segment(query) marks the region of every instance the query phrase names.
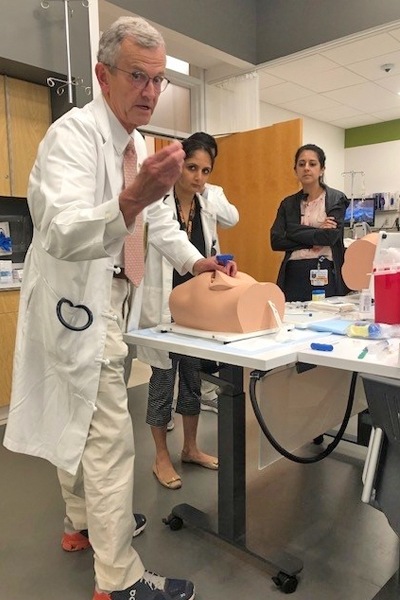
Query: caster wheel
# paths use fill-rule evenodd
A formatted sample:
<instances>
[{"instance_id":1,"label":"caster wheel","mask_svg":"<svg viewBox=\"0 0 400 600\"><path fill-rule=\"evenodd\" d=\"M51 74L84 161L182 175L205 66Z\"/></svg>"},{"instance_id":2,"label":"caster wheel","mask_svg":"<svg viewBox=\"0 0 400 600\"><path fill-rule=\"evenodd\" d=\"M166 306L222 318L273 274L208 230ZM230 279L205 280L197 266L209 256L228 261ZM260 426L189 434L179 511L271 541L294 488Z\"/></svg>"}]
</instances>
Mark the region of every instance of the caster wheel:
<instances>
[{"instance_id":1,"label":"caster wheel","mask_svg":"<svg viewBox=\"0 0 400 600\"><path fill-rule=\"evenodd\" d=\"M293 593L297 589L298 581L296 577L288 575L284 572L280 571L277 576L272 577L272 579L275 584L282 592L286 594Z\"/></svg>"},{"instance_id":2,"label":"caster wheel","mask_svg":"<svg viewBox=\"0 0 400 600\"><path fill-rule=\"evenodd\" d=\"M316 445L318 445L322 444L324 440L324 436L322 435L319 436L313 439L313 443Z\"/></svg>"},{"instance_id":3,"label":"caster wheel","mask_svg":"<svg viewBox=\"0 0 400 600\"><path fill-rule=\"evenodd\" d=\"M176 531L181 529L183 525L183 520L179 517L175 516L171 513L168 517L163 519L163 523L169 526L171 530Z\"/></svg>"}]
</instances>

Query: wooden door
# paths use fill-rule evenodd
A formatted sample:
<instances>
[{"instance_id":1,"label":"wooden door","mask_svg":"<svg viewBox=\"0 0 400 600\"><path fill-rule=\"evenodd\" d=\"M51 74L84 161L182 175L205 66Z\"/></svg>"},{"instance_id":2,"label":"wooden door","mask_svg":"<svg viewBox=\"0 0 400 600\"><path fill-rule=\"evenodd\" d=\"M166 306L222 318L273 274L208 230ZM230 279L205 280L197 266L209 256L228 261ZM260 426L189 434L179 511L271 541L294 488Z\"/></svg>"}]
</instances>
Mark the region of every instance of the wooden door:
<instances>
[{"instance_id":1,"label":"wooden door","mask_svg":"<svg viewBox=\"0 0 400 600\"><path fill-rule=\"evenodd\" d=\"M160 138L155 137L154 140L154 144L155 152L156 152L171 144L173 140L172 139Z\"/></svg>"},{"instance_id":2,"label":"wooden door","mask_svg":"<svg viewBox=\"0 0 400 600\"><path fill-rule=\"evenodd\" d=\"M240 270L253 276L256 280L276 282L277 275L283 256L282 252L273 252L270 245L270 228L275 218L280 201L286 196L297 191L299 187L294 171L294 156L303 139L302 120L297 119L268 127L218 138L218 155L210 181L223 187L227 198L238 208L240 215L240 222L234 228L218 230L222 252L234 254Z\"/></svg>"},{"instance_id":3,"label":"wooden door","mask_svg":"<svg viewBox=\"0 0 400 600\"><path fill-rule=\"evenodd\" d=\"M5 93L5 77L0 75L0 195L10 196L10 176L9 153L8 149L7 126L6 96Z\"/></svg>"},{"instance_id":4,"label":"wooden door","mask_svg":"<svg viewBox=\"0 0 400 600\"><path fill-rule=\"evenodd\" d=\"M4 290L0 292L0 328L1 334L0 355L1 373L0 398L0 406L4 406L9 404L10 400L12 376L13 360L16 332L17 319L19 300L19 290Z\"/></svg>"},{"instance_id":5,"label":"wooden door","mask_svg":"<svg viewBox=\"0 0 400 600\"><path fill-rule=\"evenodd\" d=\"M26 197L27 191L28 178L36 157L38 147L51 122L50 93L48 87L7 77L6 83L9 118L9 135L11 163L11 195Z\"/></svg>"}]
</instances>

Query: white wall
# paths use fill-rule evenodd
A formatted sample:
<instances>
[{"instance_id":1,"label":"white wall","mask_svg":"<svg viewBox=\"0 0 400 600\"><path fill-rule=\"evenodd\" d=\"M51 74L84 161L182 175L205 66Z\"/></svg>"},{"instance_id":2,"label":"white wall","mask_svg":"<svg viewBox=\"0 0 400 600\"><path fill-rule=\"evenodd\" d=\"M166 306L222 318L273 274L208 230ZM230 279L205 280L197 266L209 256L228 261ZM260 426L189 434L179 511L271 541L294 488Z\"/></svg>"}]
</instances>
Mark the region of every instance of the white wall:
<instances>
[{"instance_id":1,"label":"white wall","mask_svg":"<svg viewBox=\"0 0 400 600\"><path fill-rule=\"evenodd\" d=\"M304 116L261 102L261 111L260 126L264 127L276 123L294 119L299 117L303 119L303 144L312 143L317 145L323 149L326 155L326 164L325 183L331 187L342 190L344 189L344 179L342 175L345 163L344 156L344 130L340 128Z\"/></svg>"},{"instance_id":2,"label":"white wall","mask_svg":"<svg viewBox=\"0 0 400 600\"><path fill-rule=\"evenodd\" d=\"M369 196L374 193L381 192L400 192L400 141L388 142L346 149L345 152L345 171L364 172L364 177L358 174L354 176L353 193L354 197L359 197L363 191L363 179L365 183L365 196ZM388 211L377 212L375 218L375 228L382 228L389 229L394 227L398 212ZM349 177L347 186L345 190L348 196L351 197L351 181Z\"/></svg>"},{"instance_id":3,"label":"white wall","mask_svg":"<svg viewBox=\"0 0 400 600\"><path fill-rule=\"evenodd\" d=\"M321 147L325 152L327 158L325 180L328 186L344 190L344 178L341 174L345 171L344 144L344 130L307 117L302 117L297 114L260 101L259 127L267 127L277 123L301 117L303 121L303 143L313 143ZM229 97L230 92L215 86L206 86L206 130L211 134L215 135L233 132L231 119L227 109L230 104Z\"/></svg>"},{"instance_id":4,"label":"white wall","mask_svg":"<svg viewBox=\"0 0 400 600\"><path fill-rule=\"evenodd\" d=\"M267 127L276 123L294 119L299 117L303 119L303 143L313 143L319 146L326 152L326 169L325 180L327 185L344 191L349 198L351 194L351 176L343 173L349 171L364 171L365 176L355 175L353 181L353 197L360 197L364 192L367 197L375 192L391 192L400 191L400 141L379 144L348 149L344 149L345 137L345 130L307 117L302 117L297 114L260 101L259 127ZM206 93L206 130L213 135L230 133L234 131L228 109L230 102L228 95L233 93L215 86L207 86ZM393 226L397 213L377 213L374 226L389 228Z\"/></svg>"},{"instance_id":5,"label":"white wall","mask_svg":"<svg viewBox=\"0 0 400 600\"><path fill-rule=\"evenodd\" d=\"M99 44L100 35L99 26L99 11L98 0L90 0L88 7L89 13L89 30L91 59L92 71L92 85L93 99L102 93L94 71L95 66L97 62L97 55Z\"/></svg>"},{"instance_id":6,"label":"white wall","mask_svg":"<svg viewBox=\"0 0 400 600\"><path fill-rule=\"evenodd\" d=\"M365 175L365 190L367 195L376 192L390 192L400 190L400 140L372 145L345 149L345 171L364 171ZM355 198L358 194L360 185L360 178L354 177L354 192Z\"/></svg>"},{"instance_id":7,"label":"white wall","mask_svg":"<svg viewBox=\"0 0 400 600\"><path fill-rule=\"evenodd\" d=\"M345 133L344 129L334 126L309 118L303 118L303 139L304 143L313 143L319 146L324 150L326 157L326 162L325 181L328 186L344 191L345 180L342 174L345 170L345 160L344 143Z\"/></svg>"}]
</instances>

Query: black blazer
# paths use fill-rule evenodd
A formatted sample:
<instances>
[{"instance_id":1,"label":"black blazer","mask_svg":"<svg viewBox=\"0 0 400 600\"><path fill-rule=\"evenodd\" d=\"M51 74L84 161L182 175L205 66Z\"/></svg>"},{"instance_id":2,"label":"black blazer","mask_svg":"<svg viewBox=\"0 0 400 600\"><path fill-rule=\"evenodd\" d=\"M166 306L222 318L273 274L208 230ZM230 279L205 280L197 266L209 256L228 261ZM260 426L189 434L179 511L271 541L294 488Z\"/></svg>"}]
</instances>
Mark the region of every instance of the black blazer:
<instances>
[{"instance_id":1,"label":"black blazer","mask_svg":"<svg viewBox=\"0 0 400 600\"><path fill-rule=\"evenodd\" d=\"M301 225L300 203L304 196L303 190L285 198L281 203L278 209L277 215L270 232L271 248L276 251L284 251L285 255L279 271L277 282L278 286L284 291L285 273L286 265L293 250L308 249L317 246L331 246L335 273L336 295L343 295L349 292L342 278L341 269L344 259L344 246L343 242L344 226L344 217L349 201L343 192L321 184L326 191L325 204L327 216L334 217L338 226L334 229L324 229Z\"/></svg>"}]
</instances>

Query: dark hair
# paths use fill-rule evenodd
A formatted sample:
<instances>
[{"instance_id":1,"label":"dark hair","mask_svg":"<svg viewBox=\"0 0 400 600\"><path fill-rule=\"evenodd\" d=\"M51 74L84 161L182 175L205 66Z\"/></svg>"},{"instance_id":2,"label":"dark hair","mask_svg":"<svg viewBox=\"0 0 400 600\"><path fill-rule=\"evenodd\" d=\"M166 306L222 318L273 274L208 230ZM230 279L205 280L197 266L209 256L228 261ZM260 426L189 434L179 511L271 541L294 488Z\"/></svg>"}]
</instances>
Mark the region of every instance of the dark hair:
<instances>
[{"instance_id":1,"label":"dark hair","mask_svg":"<svg viewBox=\"0 0 400 600\"><path fill-rule=\"evenodd\" d=\"M218 148L217 143L214 137L207 133L203 132L197 132L188 137L187 139L199 140L198 141L202 142L210 148L213 154L214 158L216 158L218 154Z\"/></svg>"},{"instance_id":2,"label":"dark hair","mask_svg":"<svg viewBox=\"0 0 400 600\"><path fill-rule=\"evenodd\" d=\"M318 158L321 168L325 168L326 156L324 152L321 148L314 144L305 144L298 149L295 155L294 168L296 168L297 164L298 161L300 156L303 151L313 151L318 157Z\"/></svg>"},{"instance_id":3,"label":"dark hair","mask_svg":"<svg viewBox=\"0 0 400 600\"><path fill-rule=\"evenodd\" d=\"M214 165L215 158L214 154L210 146L202 141L197 139L193 139L191 135L190 137L182 141L182 146L187 158L192 157L195 152L199 150L204 151L208 154L211 160L211 169Z\"/></svg>"}]
</instances>

